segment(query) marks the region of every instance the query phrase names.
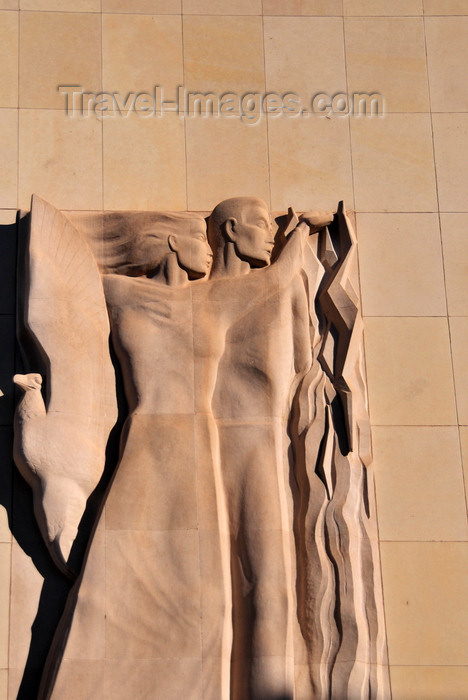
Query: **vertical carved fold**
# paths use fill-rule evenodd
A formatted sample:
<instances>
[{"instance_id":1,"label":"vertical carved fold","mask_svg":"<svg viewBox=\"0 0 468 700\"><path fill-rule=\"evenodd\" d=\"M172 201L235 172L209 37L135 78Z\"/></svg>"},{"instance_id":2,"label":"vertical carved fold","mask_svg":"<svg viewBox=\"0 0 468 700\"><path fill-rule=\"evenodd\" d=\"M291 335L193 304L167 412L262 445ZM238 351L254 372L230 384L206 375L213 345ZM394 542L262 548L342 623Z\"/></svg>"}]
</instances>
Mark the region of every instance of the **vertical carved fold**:
<instances>
[{"instance_id":1,"label":"vertical carved fold","mask_svg":"<svg viewBox=\"0 0 468 700\"><path fill-rule=\"evenodd\" d=\"M315 698L371 699L388 697L385 638L378 549L375 526L373 483L368 469L370 462L370 432L365 389L362 326L355 278L357 272L356 243L352 227L341 206L335 220L329 229L321 232L317 254L325 271L314 306L320 322L321 340L316 352L318 359L300 386L296 403L298 414L298 435L295 446L296 471L308 496L308 503L301 506L296 514L296 531L302 534L297 540L304 549L306 565L298 573L306 578L306 586L298 585L298 590L306 590L300 613L306 611L302 623L309 650L310 672Z\"/></svg>"}]
</instances>

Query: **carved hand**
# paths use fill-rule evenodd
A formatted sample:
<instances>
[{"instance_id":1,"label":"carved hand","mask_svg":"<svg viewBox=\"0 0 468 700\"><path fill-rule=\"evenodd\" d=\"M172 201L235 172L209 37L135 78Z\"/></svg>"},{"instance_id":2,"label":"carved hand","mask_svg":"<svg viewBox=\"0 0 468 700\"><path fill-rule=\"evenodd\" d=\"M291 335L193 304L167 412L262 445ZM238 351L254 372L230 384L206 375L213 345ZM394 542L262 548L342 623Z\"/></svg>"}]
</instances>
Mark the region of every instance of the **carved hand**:
<instances>
[{"instance_id":1,"label":"carved hand","mask_svg":"<svg viewBox=\"0 0 468 700\"><path fill-rule=\"evenodd\" d=\"M299 216L300 223L304 222L308 225L310 229L309 233L314 233L318 231L326 226L330 224L334 216L334 212L320 211L312 211L310 212L306 212Z\"/></svg>"}]
</instances>

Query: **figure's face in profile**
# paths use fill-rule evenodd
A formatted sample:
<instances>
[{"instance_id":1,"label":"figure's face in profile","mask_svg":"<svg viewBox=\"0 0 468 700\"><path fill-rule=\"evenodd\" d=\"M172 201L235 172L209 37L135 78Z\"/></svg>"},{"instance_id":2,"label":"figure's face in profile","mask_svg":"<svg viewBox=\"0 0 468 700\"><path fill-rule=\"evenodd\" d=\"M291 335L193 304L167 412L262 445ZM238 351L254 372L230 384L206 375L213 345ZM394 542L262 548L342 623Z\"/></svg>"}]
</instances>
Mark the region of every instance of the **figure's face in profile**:
<instances>
[{"instance_id":1,"label":"figure's face in profile","mask_svg":"<svg viewBox=\"0 0 468 700\"><path fill-rule=\"evenodd\" d=\"M192 224L190 232L183 235L177 235L177 254L179 265L190 273L198 275L206 275L210 269L212 261L213 255L212 251L208 243L206 232L206 226L203 220Z\"/></svg>"},{"instance_id":2,"label":"figure's face in profile","mask_svg":"<svg viewBox=\"0 0 468 700\"><path fill-rule=\"evenodd\" d=\"M250 204L243 213L242 220L236 222L234 227L235 235L234 239L237 255L241 258L250 262L255 266L263 266L269 264L274 244L274 239L269 212L260 204Z\"/></svg>"}]
</instances>

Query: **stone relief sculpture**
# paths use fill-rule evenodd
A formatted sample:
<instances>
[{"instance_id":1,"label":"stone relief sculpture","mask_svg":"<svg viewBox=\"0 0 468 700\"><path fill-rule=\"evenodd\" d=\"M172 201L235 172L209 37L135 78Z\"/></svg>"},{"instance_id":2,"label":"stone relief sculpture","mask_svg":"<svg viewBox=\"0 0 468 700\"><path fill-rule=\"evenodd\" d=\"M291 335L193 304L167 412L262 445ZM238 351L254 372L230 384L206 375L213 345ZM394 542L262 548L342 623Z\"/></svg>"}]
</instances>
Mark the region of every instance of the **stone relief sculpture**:
<instances>
[{"instance_id":1,"label":"stone relief sculpture","mask_svg":"<svg viewBox=\"0 0 468 700\"><path fill-rule=\"evenodd\" d=\"M67 216L35 196L32 206L21 340L26 355L38 361L29 374L14 376L24 393L16 412L15 461L33 490L36 519L55 563L69 576L76 576L44 670L39 697L43 700L87 699L176 698L222 700L389 698L381 589L370 464L370 444L363 365L362 330L356 281L355 237L342 206L336 215L320 212L284 216L273 222L264 201L243 196L219 203L207 219L192 213L126 212ZM103 475L108 438L116 423L120 426L120 454L108 483L79 569L72 572L70 553L88 499ZM122 423L117 422L119 395L126 401Z\"/></svg>"}]
</instances>

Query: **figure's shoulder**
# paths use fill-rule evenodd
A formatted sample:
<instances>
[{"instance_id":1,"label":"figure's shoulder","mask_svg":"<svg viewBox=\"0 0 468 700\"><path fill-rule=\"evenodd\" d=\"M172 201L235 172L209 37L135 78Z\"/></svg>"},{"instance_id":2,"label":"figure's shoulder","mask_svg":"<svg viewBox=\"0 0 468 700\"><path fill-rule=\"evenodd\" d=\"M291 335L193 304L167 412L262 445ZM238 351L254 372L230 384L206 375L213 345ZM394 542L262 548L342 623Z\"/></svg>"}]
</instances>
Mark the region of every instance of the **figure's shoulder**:
<instances>
[{"instance_id":1,"label":"figure's shoulder","mask_svg":"<svg viewBox=\"0 0 468 700\"><path fill-rule=\"evenodd\" d=\"M125 275L115 274L105 274L103 277L103 284L106 300L108 304L131 305L136 302L140 302L146 299L150 300L165 293L165 286L156 284L154 281L141 277L130 277Z\"/></svg>"}]
</instances>

